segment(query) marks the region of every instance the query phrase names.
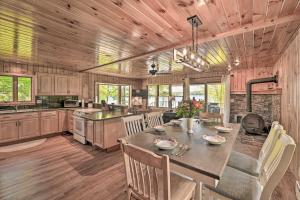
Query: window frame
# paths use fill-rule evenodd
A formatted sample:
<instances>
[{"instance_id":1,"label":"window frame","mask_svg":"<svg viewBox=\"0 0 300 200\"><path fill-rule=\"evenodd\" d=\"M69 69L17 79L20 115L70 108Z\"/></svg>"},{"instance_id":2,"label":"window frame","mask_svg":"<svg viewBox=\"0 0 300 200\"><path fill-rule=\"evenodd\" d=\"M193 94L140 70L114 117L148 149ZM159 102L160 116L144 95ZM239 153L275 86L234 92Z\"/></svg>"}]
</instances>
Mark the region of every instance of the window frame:
<instances>
[{"instance_id":1,"label":"window frame","mask_svg":"<svg viewBox=\"0 0 300 200\"><path fill-rule=\"evenodd\" d=\"M10 73L0 73L0 76L8 76L13 78L13 101L1 102L0 100L0 106L20 105L34 105L35 103L35 98L37 93L36 89L37 77L34 75L28 74ZM18 78L20 77L31 78L31 100L29 101L19 101L18 98Z\"/></svg>"},{"instance_id":2,"label":"window frame","mask_svg":"<svg viewBox=\"0 0 300 200\"><path fill-rule=\"evenodd\" d=\"M182 101L183 99L183 93L184 93L183 89L184 91L183 84L171 84L170 87L170 96L173 97L182 97ZM173 86L177 87L179 87L177 86L182 87L182 96L173 96ZM170 103L171 109L175 109L176 108L176 104L174 108L173 106L173 102ZM174 102L176 102L175 100Z\"/></svg>"},{"instance_id":3,"label":"window frame","mask_svg":"<svg viewBox=\"0 0 300 200\"><path fill-rule=\"evenodd\" d=\"M96 85L95 89L95 93L97 97L97 103L101 103L101 101L99 97L99 85L107 85L118 86L118 104L115 105L122 105L121 102L122 94L121 90L121 86L129 86L129 98L128 105L126 106L131 106L132 92L132 86L128 84L124 84L108 83L96 82L95 85Z\"/></svg>"}]
</instances>

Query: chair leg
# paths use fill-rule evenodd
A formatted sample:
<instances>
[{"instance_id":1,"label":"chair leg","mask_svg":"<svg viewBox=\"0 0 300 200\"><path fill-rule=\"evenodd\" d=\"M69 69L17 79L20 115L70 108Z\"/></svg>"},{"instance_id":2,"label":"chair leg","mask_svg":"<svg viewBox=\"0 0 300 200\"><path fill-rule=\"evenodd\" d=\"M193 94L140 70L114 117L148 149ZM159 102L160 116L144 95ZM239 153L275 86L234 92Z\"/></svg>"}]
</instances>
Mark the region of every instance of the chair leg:
<instances>
[{"instance_id":1,"label":"chair leg","mask_svg":"<svg viewBox=\"0 0 300 200\"><path fill-rule=\"evenodd\" d=\"M131 192L129 191L127 191L127 199L130 200L131 200Z\"/></svg>"}]
</instances>

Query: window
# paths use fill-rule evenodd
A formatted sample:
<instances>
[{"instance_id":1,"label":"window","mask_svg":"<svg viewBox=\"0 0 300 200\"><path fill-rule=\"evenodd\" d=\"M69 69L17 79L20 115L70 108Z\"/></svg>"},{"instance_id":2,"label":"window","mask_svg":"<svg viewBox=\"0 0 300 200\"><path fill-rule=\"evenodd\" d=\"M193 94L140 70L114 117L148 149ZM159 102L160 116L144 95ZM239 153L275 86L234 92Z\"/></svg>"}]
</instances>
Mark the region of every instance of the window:
<instances>
[{"instance_id":1,"label":"window","mask_svg":"<svg viewBox=\"0 0 300 200\"><path fill-rule=\"evenodd\" d=\"M32 83L32 79L28 77L18 77L18 101L31 101L32 99L31 100L32 89L31 87Z\"/></svg>"},{"instance_id":2,"label":"window","mask_svg":"<svg viewBox=\"0 0 300 200\"><path fill-rule=\"evenodd\" d=\"M124 105L129 105L130 91L130 87L127 85L126 87L125 85L123 86L122 84L121 89L121 104Z\"/></svg>"},{"instance_id":3,"label":"window","mask_svg":"<svg viewBox=\"0 0 300 200\"><path fill-rule=\"evenodd\" d=\"M98 84L98 100L100 103L103 99L106 103L110 104L114 103L115 104L129 105L130 99L130 86L128 85L124 85L106 84Z\"/></svg>"},{"instance_id":4,"label":"window","mask_svg":"<svg viewBox=\"0 0 300 200\"><path fill-rule=\"evenodd\" d=\"M219 113L223 113L224 106L225 88L224 84L218 83L214 83L216 84L207 84L207 103L208 101L207 108L208 112Z\"/></svg>"},{"instance_id":5,"label":"window","mask_svg":"<svg viewBox=\"0 0 300 200\"><path fill-rule=\"evenodd\" d=\"M0 102L12 102L13 100L13 77L11 76L0 76Z\"/></svg>"},{"instance_id":6,"label":"window","mask_svg":"<svg viewBox=\"0 0 300 200\"><path fill-rule=\"evenodd\" d=\"M179 103L182 102L183 98L183 86L181 85L172 85L171 88L171 95L174 99L172 101L172 108L174 108L178 107Z\"/></svg>"},{"instance_id":7,"label":"window","mask_svg":"<svg viewBox=\"0 0 300 200\"><path fill-rule=\"evenodd\" d=\"M0 103L10 103L27 102L31 102L33 101L32 86L32 77L18 76L4 75L0 75Z\"/></svg>"},{"instance_id":8,"label":"window","mask_svg":"<svg viewBox=\"0 0 300 200\"><path fill-rule=\"evenodd\" d=\"M169 107L169 85L159 85L159 93L158 97L159 95L158 102L158 107Z\"/></svg>"},{"instance_id":9,"label":"window","mask_svg":"<svg viewBox=\"0 0 300 200\"><path fill-rule=\"evenodd\" d=\"M157 92L157 85L149 85L148 88L148 106L154 106L152 107L156 106Z\"/></svg>"},{"instance_id":10,"label":"window","mask_svg":"<svg viewBox=\"0 0 300 200\"><path fill-rule=\"evenodd\" d=\"M193 85L190 85L190 99L192 100L194 97L197 101L202 100L200 101L205 101L205 84L197 84Z\"/></svg>"}]
</instances>

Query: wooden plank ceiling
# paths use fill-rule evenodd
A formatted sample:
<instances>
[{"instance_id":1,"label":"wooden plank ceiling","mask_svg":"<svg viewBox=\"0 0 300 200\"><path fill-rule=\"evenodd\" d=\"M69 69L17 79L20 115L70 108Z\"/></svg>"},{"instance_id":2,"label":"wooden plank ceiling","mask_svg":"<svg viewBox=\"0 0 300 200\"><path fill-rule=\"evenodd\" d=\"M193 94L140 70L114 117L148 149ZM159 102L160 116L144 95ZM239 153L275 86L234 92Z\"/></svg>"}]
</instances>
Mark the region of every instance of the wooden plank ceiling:
<instances>
[{"instance_id":1,"label":"wooden plank ceiling","mask_svg":"<svg viewBox=\"0 0 300 200\"><path fill-rule=\"evenodd\" d=\"M229 65L235 67L269 67L273 65L279 56L286 47L299 27L300 21L300 9L299 0L144 0L39 0L0 0L0 59L14 61L58 66L76 71L90 69L91 72L136 78L142 78L147 76L149 67L153 59L159 64L160 70L169 71L173 73L189 73L192 71L172 61L172 48L182 47L191 41L191 27L185 18L197 14L203 23L199 29L199 51L211 64L211 69L224 70ZM241 64L237 66L233 64L238 59ZM95 65L100 67L94 69Z\"/></svg>"}]
</instances>

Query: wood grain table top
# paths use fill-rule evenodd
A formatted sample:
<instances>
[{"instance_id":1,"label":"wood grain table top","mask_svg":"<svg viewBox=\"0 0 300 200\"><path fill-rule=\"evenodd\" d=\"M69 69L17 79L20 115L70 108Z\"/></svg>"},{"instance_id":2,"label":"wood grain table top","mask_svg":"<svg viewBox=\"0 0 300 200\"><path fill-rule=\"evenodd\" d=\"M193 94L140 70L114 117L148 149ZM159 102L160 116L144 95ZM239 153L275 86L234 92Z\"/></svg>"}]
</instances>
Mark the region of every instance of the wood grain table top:
<instances>
[{"instance_id":1,"label":"wood grain table top","mask_svg":"<svg viewBox=\"0 0 300 200\"><path fill-rule=\"evenodd\" d=\"M216 179L220 179L223 173L224 169L227 164L228 160L233 148L235 141L240 129L240 124L226 124L227 127L232 127L233 130L229 133L218 133L214 126L205 126L201 124L194 122L193 131L195 132L192 134L188 134L185 123L184 121L181 126L166 126L166 130L160 134L156 134L145 132L132 136L126 138L127 142L134 145L150 150L158 154L165 154L169 155L170 161L181 166L195 171ZM172 138L176 139L179 144L186 144L192 148L184 153L182 157L171 155L172 150L169 151L165 150L159 150L154 144L154 140L160 138ZM226 142L220 145L213 145L209 144L203 139L203 135L214 135L218 134L226 138Z\"/></svg>"}]
</instances>

